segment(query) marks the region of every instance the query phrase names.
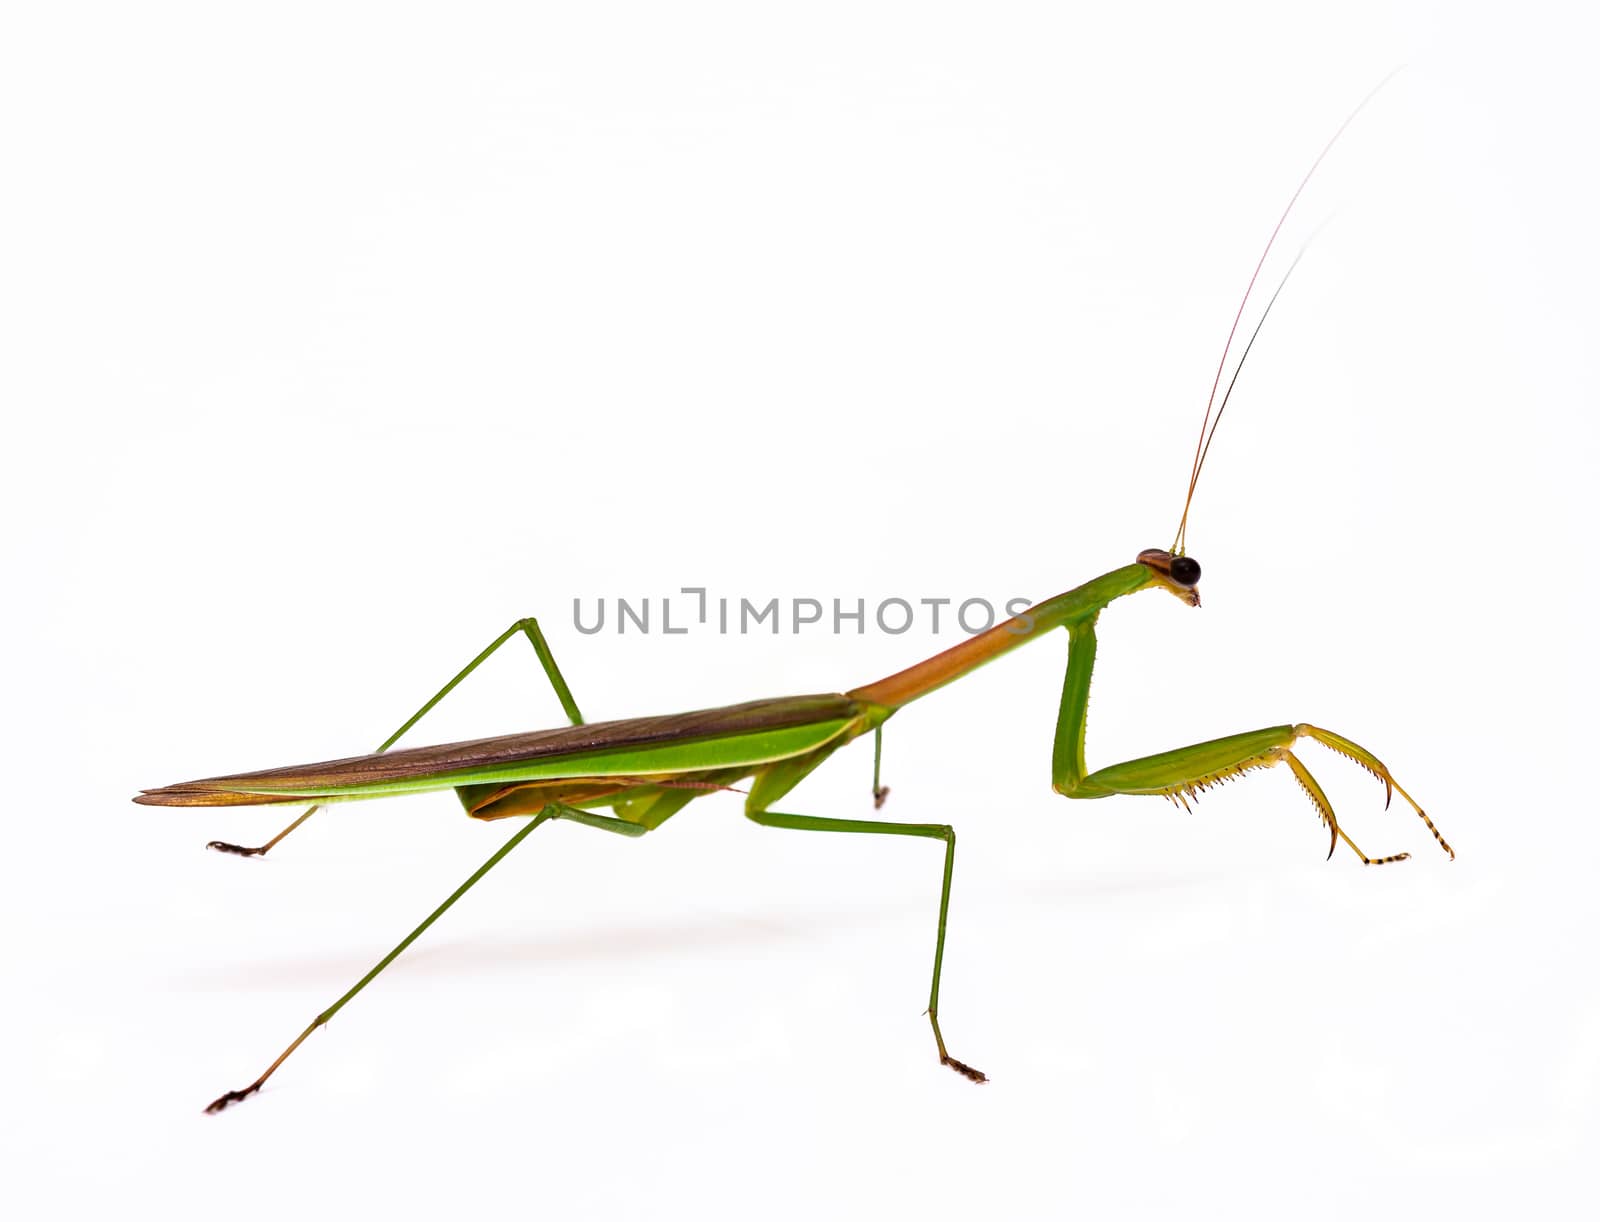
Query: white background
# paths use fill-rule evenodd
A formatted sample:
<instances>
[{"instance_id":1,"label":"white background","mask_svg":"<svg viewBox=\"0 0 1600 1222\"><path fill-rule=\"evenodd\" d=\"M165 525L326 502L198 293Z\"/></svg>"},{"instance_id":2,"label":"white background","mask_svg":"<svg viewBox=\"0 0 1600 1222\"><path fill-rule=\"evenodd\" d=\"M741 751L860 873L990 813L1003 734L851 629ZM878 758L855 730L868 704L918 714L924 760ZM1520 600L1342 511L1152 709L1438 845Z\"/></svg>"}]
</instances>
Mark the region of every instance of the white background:
<instances>
[{"instance_id":1,"label":"white background","mask_svg":"<svg viewBox=\"0 0 1600 1222\"><path fill-rule=\"evenodd\" d=\"M5 430L4 1164L15 1216L297 1217L949 1217L1579 1215L1600 1105L1600 992L1593 970L1592 632L1597 303L1594 36L1577 5L907 5L833 5L179 6L19 5L0 28L0 323ZM1371 746L1435 815L1459 861L1352 765L1305 748L1358 844L1414 860L1372 871L1337 853L1285 773L1227 786L1188 817L1155 800L1067 804L1047 787L1065 638L1044 639L901 715L888 728L886 817L954 823L961 834L942 1012L952 1051L993 1076L978 1090L937 1065L923 1010L940 866L936 844L758 830L731 796L705 800L643 842L545 827L243 1107L206 1118L203 1103L244 1083L513 830L468 822L448 795L346 806L320 816L263 862L203 853L208 838L265 839L282 812L152 810L128 803L140 786L364 751L514 617L538 613L591 720L861 684L953 642L952 635L579 636L572 598L658 597L695 584L735 598L1046 597L1170 541L1206 389L1247 273L1298 176L1357 99L1397 63L1409 66L1354 124L1289 222L1282 259L1328 216L1253 355L1197 498L1189 545L1205 567L1202 611L1150 593L1106 613L1088 745L1092 765L1283 720L1314 719ZM561 715L520 640L426 725L417 742L554 725ZM870 742L839 755L786 803L808 813L869 816Z\"/></svg>"}]
</instances>

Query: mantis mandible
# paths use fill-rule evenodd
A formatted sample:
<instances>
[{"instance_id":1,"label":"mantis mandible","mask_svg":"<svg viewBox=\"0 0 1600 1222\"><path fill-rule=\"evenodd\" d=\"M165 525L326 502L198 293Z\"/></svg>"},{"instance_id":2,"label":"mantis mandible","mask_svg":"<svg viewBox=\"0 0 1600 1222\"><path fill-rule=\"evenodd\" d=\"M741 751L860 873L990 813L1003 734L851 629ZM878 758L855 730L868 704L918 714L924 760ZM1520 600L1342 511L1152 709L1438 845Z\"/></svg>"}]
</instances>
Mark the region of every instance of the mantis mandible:
<instances>
[{"instance_id":1,"label":"mantis mandible","mask_svg":"<svg viewBox=\"0 0 1600 1222\"><path fill-rule=\"evenodd\" d=\"M1071 642L1051 756L1055 792L1076 800L1128 794L1160 796L1183 806L1216 783L1259 769L1286 764L1329 832L1329 858L1341 840L1368 866L1400 861L1409 853L1369 858L1346 833L1321 787L1295 753L1296 742L1307 737L1359 764L1412 807L1447 854L1455 855L1427 815L1376 756L1347 737L1307 723L1282 724L1183 747L1090 771L1084 757L1088 694L1095 661L1097 617L1115 600L1146 590L1163 590L1189 607L1199 607L1200 564L1185 553L1187 520L1201 469L1243 363L1289 274L1267 302L1218 403L1222 375L1257 278L1297 198L1365 100L1330 138L1290 198L1253 272L1224 347L1197 445L1182 516L1171 547L1141 550L1133 562L1051 598L920 663L848 692L770 699L702 711L586 724L536 619L520 619L489 644L371 754L334 761L197 780L142 792L134 801L147 805L214 806L315 803L266 844L251 848L213 840L208 848L247 856L264 854L328 802L443 789L454 789L470 817L487 820L522 816L527 822L371 970L313 1020L254 1081L209 1103L213 1113L256 1093L308 1036L347 1004L514 848L545 822L563 820L632 838L653 831L695 799L748 781L743 813L760 826L809 831L928 838L944 843L943 872L928 1010L940 1062L977 1084L987 1075L949 1054L939 1023L940 978L954 862L955 831L944 824L822 817L773 809L802 780L845 744L870 732L874 737L873 808L882 808L888 792L879 782L883 726L898 710L1020 646L1063 628ZM517 635L526 636L571 725L567 727L391 752L390 747L501 646Z\"/></svg>"}]
</instances>

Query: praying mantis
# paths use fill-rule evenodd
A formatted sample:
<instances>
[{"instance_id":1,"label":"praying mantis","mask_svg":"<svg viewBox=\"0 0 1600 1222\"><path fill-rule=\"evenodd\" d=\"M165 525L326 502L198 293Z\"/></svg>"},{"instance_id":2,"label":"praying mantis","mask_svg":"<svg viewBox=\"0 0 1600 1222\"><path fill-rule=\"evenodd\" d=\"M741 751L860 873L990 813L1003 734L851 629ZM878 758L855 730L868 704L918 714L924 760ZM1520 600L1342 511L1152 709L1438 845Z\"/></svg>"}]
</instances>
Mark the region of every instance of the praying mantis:
<instances>
[{"instance_id":1,"label":"praying mantis","mask_svg":"<svg viewBox=\"0 0 1600 1222\"><path fill-rule=\"evenodd\" d=\"M1224 371L1257 280L1294 203L1365 100L1327 142L1289 200L1252 274L1227 339L1203 420L1178 530L1170 547L1142 549L1132 562L1040 603L907 669L845 692L767 699L708 710L586 724L537 619L520 619L499 635L370 754L334 761L208 778L144 791L133 800L144 805L205 807L313 803L277 835L257 848L213 840L211 849L247 856L265 854L327 803L450 788L476 819L522 818L525 824L349 990L316 1016L252 1083L214 1099L205 1110L214 1114L258 1092L304 1041L354 998L535 829L557 819L632 838L654 831L696 799L746 784L743 813L757 825L791 830L923 838L943 842L943 870L927 1014L941 1063L976 1084L987 1075L949 1053L939 1020L940 985L954 863L955 830L947 824L827 817L775 809L799 783L845 745L871 732L874 740L873 807L881 810L889 792L881 783L882 728L901 708L969 674L987 662L1060 629L1069 635L1069 653L1053 741L1051 786L1060 795L1078 800L1127 795L1159 796L1184 807L1206 788L1253 771L1286 764L1328 832L1330 859L1341 840L1368 866L1401 861L1410 854L1368 857L1346 833L1318 782L1294 751L1301 739L1310 739L1358 764L1408 803L1451 859L1455 854L1424 810L1373 753L1341 734L1302 721L1247 731L1092 770L1085 763L1087 701L1095 663L1097 619L1114 601L1147 590L1163 590L1188 607L1198 607L1201 568L1186 550L1187 522L1200 472L1244 362L1289 277L1287 272L1268 301L1218 402ZM392 750L393 745L503 645L519 635L529 641L570 725L449 744Z\"/></svg>"}]
</instances>

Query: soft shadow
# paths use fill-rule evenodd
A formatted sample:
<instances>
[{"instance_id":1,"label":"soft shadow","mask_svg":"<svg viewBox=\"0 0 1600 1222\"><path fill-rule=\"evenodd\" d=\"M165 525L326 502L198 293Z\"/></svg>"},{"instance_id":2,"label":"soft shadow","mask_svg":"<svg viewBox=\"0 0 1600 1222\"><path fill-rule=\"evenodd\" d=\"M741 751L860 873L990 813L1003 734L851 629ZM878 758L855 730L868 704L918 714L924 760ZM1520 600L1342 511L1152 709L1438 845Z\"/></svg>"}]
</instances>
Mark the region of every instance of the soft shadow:
<instances>
[{"instance_id":1,"label":"soft shadow","mask_svg":"<svg viewBox=\"0 0 1600 1222\"><path fill-rule=\"evenodd\" d=\"M791 912L780 916L722 916L654 925L612 925L516 939L440 940L429 946L410 948L397 963L409 974L460 975L483 969L523 965L629 960L690 949L766 948L783 941L839 931L850 931L928 911L926 900L908 900L903 903ZM254 961L174 979L178 986L201 989L273 989L303 985L348 984L369 969L382 952L376 948L367 956L298 954L273 961Z\"/></svg>"}]
</instances>

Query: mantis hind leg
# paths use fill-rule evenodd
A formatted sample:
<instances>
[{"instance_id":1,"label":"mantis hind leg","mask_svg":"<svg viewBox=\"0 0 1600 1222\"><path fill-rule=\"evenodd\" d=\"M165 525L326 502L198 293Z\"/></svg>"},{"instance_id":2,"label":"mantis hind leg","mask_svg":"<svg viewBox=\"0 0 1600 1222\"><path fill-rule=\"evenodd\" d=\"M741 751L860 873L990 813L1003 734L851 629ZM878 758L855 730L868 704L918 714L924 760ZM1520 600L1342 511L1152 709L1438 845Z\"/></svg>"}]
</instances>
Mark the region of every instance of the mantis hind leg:
<instances>
[{"instance_id":1,"label":"mantis hind leg","mask_svg":"<svg viewBox=\"0 0 1600 1222\"><path fill-rule=\"evenodd\" d=\"M947 825L899 823L859 820L836 819L797 815L746 807L746 816L758 824L769 827L828 832L908 836L943 840L945 847L943 875L929 1003L926 1013L930 1020L941 1062L975 1083L987 1082L986 1074L949 1055L939 1026L938 1015L939 988L953 869L955 838L954 829Z\"/></svg>"},{"instance_id":2,"label":"mantis hind leg","mask_svg":"<svg viewBox=\"0 0 1600 1222\"><path fill-rule=\"evenodd\" d=\"M211 1102L205 1110L209 1113L219 1112L261 1090L266 1081L313 1032L327 1022L380 974L469 890L536 828L547 821L559 819L630 837L641 836L652 828L608 816L600 815L561 803L551 803L533 817L416 927L333 1004L317 1015L255 1081L241 1089L228 1091Z\"/></svg>"},{"instance_id":3,"label":"mantis hind leg","mask_svg":"<svg viewBox=\"0 0 1600 1222\"><path fill-rule=\"evenodd\" d=\"M532 645L544 672L572 725L583 724L583 718L535 618L529 617L515 622L485 648L376 748L376 752L386 751L438 704L468 676L517 633L522 632ZM206 848L241 856L261 856L304 823L321 808L313 804L276 835L262 845L249 847L222 841L210 841Z\"/></svg>"}]
</instances>

